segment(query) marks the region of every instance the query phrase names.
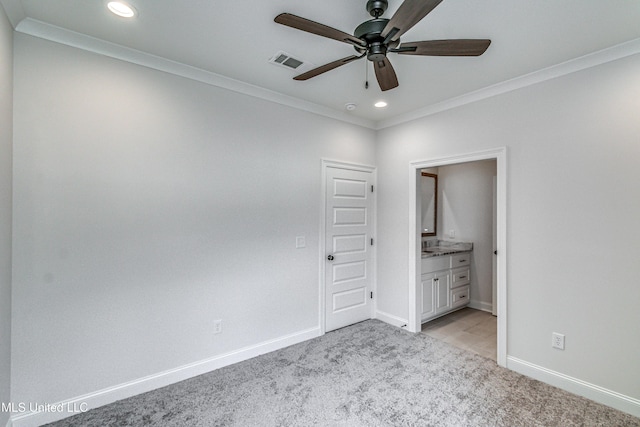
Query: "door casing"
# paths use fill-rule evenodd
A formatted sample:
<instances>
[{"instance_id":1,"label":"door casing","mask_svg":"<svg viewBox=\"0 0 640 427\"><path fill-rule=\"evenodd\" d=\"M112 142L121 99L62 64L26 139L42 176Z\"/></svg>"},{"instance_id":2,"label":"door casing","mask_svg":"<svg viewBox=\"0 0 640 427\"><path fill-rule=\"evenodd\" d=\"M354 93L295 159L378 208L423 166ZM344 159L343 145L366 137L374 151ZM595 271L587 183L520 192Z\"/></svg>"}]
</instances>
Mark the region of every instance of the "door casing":
<instances>
[{"instance_id":1,"label":"door casing","mask_svg":"<svg viewBox=\"0 0 640 427\"><path fill-rule=\"evenodd\" d=\"M411 161L410 166L410 179L409 222L409 315L408 330L416 333L421 331L420 304L418 287L420 283L421 236L419 223L421 216L419 210L418 196L420 169L491 159L496 159L497 175L496 211L497 227L496 233L497 243L497 364L506 368L507 351L507 256L507 147L498 148L447 157Z\"/></svg>"}]
</instances>

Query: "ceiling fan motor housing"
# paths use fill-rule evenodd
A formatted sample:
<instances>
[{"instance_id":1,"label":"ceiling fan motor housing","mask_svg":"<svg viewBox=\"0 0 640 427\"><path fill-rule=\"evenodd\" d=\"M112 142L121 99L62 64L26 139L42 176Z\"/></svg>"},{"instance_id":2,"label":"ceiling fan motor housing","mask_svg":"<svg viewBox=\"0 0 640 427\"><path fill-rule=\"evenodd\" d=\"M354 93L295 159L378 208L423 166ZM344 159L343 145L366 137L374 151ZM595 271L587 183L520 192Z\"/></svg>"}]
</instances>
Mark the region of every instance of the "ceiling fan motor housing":
<instances>
[{"instance_id":1,"label":"ceiling fan motor housing","mask_svg":"<svg viewBox=\"0 0 640 427\"><path fill-rule=\"evenodd\" d=\"M384 38L380 36L390 19L381 18L377 18L364 22L357 27L354 32L355 37L366 41L367 45L367 58L371 61L381 61L386 57L387 49L389 48L393 48L399 44L399 40L392 42L388 45L384 43ZM360 47L355 47L359 52L363 53L364 49Z\"/></svg>"}]
</instances>

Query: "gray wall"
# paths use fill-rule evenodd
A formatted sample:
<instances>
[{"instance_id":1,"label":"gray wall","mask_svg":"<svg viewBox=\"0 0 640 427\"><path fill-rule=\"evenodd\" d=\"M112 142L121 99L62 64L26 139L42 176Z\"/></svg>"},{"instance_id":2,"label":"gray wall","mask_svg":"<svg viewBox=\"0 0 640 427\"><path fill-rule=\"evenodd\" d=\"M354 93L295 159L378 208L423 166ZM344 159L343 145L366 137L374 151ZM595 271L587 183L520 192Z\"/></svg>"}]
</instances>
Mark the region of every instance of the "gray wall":
<instances>
[{"instance_id":1,"label":"gray wall","mask_svg":"<svg viewBox=\"0 0 640 427\"><path fill-rule=\"evenodd\" d=\"M12 131L13 115L12 111L13 95L13 30L2 7L0 5L0 402L8 403L10 399L11 339L11 262L12 198ZM5 424L9 416L6 412L0 412L0 426Z\"/></svg>"},{"instance_id":2,"label":"gray wall","mask_svg":"<svg viewBox=\"0 0 640 427\"><path fill-rule=\"evenodd\" d=\"M13 400L55 402L116 385L314 327L319 327L318 281L321 198L321 157L368 164L375 163L374 131L297 110L153 70L16 33L15 54L14 287ZM223 334L213 335L213 320L223 318ZM296 236L306 235L306 249L295 249Z\"/></svg>"},{"instance_id":3,"label":"gray wall","mask_svg":"<svg viewBox=\"0 0 640 427\"><path fill-rule=\"evenodd\" d=\"M380 131L377 137L379 253L385 253L378 260L378 309L404 319L408 318L409 198L410 162L458 155L506 146L508 163L507 220L508 356L528 362L640 400L640 341L637 327L640 323L640 265L637 261L640 238L640 228L635 227L640 216L640 198L638 193L640 148L640 54L629 57ZM551 349L552 331L566 334L566 351Z\"/></svg>"}]
</instances>

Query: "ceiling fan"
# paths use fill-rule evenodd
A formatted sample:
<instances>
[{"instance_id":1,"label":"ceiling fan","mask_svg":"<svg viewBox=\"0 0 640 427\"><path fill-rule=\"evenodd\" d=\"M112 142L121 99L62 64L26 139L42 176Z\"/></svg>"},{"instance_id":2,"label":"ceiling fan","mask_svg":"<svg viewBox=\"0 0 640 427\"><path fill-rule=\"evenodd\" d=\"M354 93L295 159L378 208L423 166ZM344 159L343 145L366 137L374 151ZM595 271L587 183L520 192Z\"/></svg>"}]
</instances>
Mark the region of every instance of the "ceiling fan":
<instances>
[{"instance_id":1,"label":"ceiling fan","mask_svg":"<svg viewBox=\"0 0 640 427\"><path fill-rule=\"evenodd\" d=\"M326 64L294 77L294 80L306 80L366 56L374 65L377 80L382 91L393 89L399 85L396 74L387 56L389 52L407 55L438 56L478 56L483 54L492 42L487 39L468 39L436 40L400 43L400 37L433 10L443 0L405 0L390 20L379 17L387 10L388 0L367 0L366 8L373 19L364 22L357 27L352 35L328 26L288 13L282 13L274 19L276 23L352 45L358 53Z\"/></svg>"}]
</instances>

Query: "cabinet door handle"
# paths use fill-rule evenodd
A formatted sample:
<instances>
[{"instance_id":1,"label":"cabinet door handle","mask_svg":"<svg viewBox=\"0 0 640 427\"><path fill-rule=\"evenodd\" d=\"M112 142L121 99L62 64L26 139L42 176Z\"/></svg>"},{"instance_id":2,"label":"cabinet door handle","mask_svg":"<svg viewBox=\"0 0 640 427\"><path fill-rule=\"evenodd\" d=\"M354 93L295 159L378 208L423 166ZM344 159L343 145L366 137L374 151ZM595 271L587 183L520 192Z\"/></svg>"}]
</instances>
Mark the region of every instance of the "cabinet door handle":
<instances>
[{"instance_id":1,"label":"cabinet door handle","mask_svg":"<svg viewBox=\"0 0 640 427\"><path fill-rule=\"evenodd\" d=\"M465 262L468 260L462 259L458 261L461 262L459 263Z\"/></svg>"},{"instance_id":2,"label":"cabinet door handle","mask_svg":"<svg viewBox=\"0 0 640 427\"><path fill-rule=\"evenodd\" d=\"M466 276L459 276L460 279L462 279L466 278Z\"/></svg>"}]
</instances>

